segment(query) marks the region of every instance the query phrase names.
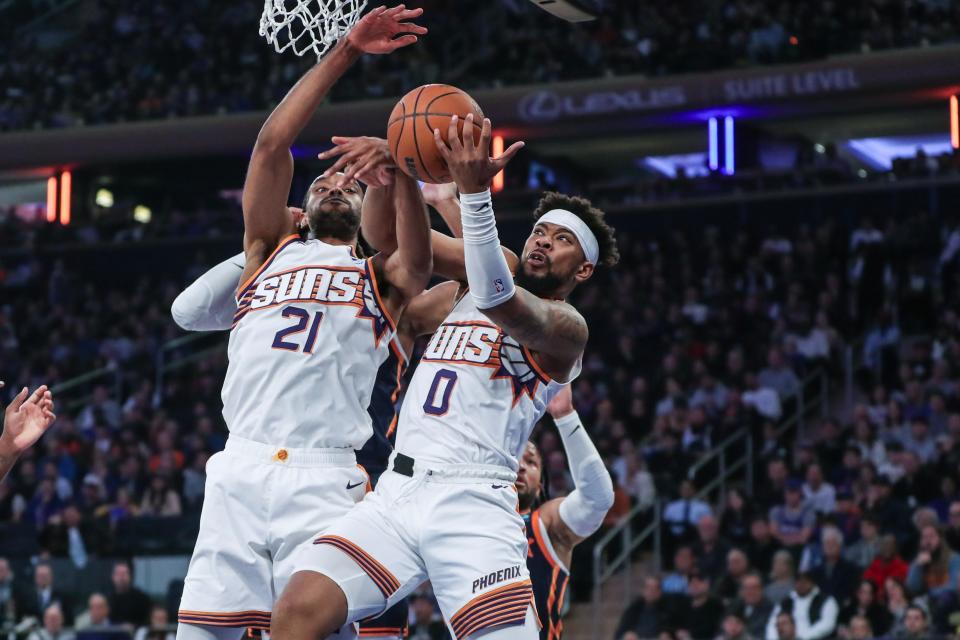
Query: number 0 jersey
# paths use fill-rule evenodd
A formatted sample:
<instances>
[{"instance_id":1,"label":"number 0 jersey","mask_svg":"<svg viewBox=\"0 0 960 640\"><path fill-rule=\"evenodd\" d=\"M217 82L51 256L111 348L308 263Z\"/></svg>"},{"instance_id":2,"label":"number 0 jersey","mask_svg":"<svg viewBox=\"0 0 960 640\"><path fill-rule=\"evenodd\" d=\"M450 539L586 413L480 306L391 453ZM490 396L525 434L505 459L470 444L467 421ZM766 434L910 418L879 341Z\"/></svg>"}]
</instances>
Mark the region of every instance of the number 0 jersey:
<instances>
[{"instance_id":1,"label":"number 0 jersey","mask_svg":"<svg viewBox=\"0 0 960 640\"><path fill-rule=\"evenodd\" d=\"M470 295L465 295L432 336L409 386L402 405L397 434L397 450L422 461L443 464L479 464L506 467L515 472L519 469L518 460L536 422L542 417L548 403L563 385L550 379L537 365L529 350L507 335L478 309Z\"/></svg>"},{"instance_id":2,"label":"number 0 jersey","mask_svg":"<svg viewBox=\"0 0 960 640\"><path fill-rule=\"evenodd\" d=\"M372 434L371 420L367 411L378 369L387 357L396 327L382 303L371 260L356 259L350 247L326 244L318 240L303 241L297 236L288 236L240 290L237 310L229 343L229 364L222 393L224 418L231 433L254 441L296 448L343 448L360 449Z\"/></svg>"}]
</instances>

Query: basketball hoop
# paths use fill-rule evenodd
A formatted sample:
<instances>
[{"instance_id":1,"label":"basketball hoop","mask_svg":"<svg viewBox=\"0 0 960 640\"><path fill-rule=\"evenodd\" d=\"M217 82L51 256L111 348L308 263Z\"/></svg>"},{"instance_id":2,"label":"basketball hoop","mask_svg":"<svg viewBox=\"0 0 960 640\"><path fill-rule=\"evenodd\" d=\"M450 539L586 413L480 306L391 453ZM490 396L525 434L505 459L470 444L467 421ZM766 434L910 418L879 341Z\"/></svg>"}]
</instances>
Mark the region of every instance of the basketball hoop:
<instances>
[{"instance_id":1,"label":"basketball hoop","mask_svg":"<svg viewBox=\"0 0 960 640\"><path fill-rule=\"evenodd\" d=\"M595 20L597 17L597 3L592 0L530 0L535 4L554 15L569 22L583 22Z\"/></svg>"},{"instance_id":2,"label":"basketball hoop","mask_svg":"<svg viewBox=\"0 0 960 640\"><path fill-rule=\"evenodd\" d=\"M291 48L298 56L302 56L312 50L319 59L327 50L348 33L358 21L368 0L264 0L264 10L261 17L259 33L281 53Z\"/></svg>"}]
</instances>

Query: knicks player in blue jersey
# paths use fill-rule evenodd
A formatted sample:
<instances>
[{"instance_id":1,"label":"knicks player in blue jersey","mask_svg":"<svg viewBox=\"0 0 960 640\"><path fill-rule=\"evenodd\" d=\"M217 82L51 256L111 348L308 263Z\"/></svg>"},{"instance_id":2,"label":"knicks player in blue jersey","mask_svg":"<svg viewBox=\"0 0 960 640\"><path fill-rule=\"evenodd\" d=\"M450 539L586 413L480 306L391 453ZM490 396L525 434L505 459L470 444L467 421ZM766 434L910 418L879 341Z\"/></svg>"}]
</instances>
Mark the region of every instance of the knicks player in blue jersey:
<instances>
[{"instance_id":1,"label":"knicks player in blue jersey","mask_svg":"<svg viewBox=\"0 0 960 640\"><path fill-rule=\"evenodd\" d=\"M547 193L536 212L534 226L520 259L501 248L488 185L521 146L516 144L498 158L490 158L491 122L484 121L479 145L459 141L457 117L451 120L448 148L436 131L436 141L460 190L463 240L433 237L434 270L468 287L467 294L449 301L448 313L431 339L406 392L399 419L397 448L376 490L299 553L298 568L276 606L271 631L276 640L326 638L345 623L378 614L405 597L423 581L430 579L451 633L456 639L531 640L540 637L527 561L528 544L514 486L530 432L552 398L579 373L588 332L584 319L563 299L592 276L597 265L613 265L618 258L612 229L603 221L603 214L584 199ZM574 472L583 488L556 505L558 517L577 536L586 537L598 527L610 505L611 480L595 448ZM568 435L577 440L584 430L572 428ZM473 130L470 116L464 129Z\"/></svg>"}]
</instances>

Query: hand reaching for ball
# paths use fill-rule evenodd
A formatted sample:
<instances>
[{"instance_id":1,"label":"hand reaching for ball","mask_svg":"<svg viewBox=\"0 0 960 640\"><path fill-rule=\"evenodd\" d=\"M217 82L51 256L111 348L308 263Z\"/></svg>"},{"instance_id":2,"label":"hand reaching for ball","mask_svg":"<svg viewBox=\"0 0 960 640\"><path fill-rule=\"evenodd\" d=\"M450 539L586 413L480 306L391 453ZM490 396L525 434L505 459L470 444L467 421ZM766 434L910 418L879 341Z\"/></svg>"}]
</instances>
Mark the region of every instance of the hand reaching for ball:
<instances>
[{"instance_id":1,"label":"hand reaching for ball","mask_svg":"<svg viewBox=\"0 0 960 640\"><path fill-rule=\"evenodd\" d=\"M447 142L444 141L439 128L434 130L435 143L461 193L478 193L489 189L494 178L525 145L524 141L515 143L495 159L489 155L492 137L492 122L488 119L484 119L479 143L474 144L472 137L466 136L467 140L461 140L458 128L459 116L453 116L450 120ZM472 132L474 124L474 114L467 114L463 130Z\"/></svg>"},{"instance_id":2,"label":"hand reaching for ball","mask_svg":"<svg viewBox=\"0 0 960 640\"><path fill-rule=\"evenodd\" d=\"M373 137L346 137L334 136L332 140L334 147L318 155L321 160L337 159L333 165L321 175L325 178L340 172L344 173L338 183L339 187L355 178L372 187L384 187L392 184L395 164L389 150L387 140Z\"/></svg>"},{"instance_id":3,"label":"hand reaching for ball","mask_svg":"<svg viewBox=\"0 0 960 640\"><path fill-rule=\"evenodd\" d=\"M404 4L388 9L382 5L369 12L355 25L346 38L347 43L367 54L386 54L417 42L418 36L428 33L427 28L405 21L422 16L423 8L407 10Z\"/></svg>"},{"instance_id":4,"label":"hand reaching for ball","mask_svg":"<svg viewBox=\"0 0 960 640\"><path fill-rule=\"evenodd\" d=\"M30 394L26 386L22 389L6 409L3 430L0 434L0 456L17 456L35 443L52 424L56 420L52 395L44 384ZM4 385L0 381L0 389Z\"/></svg>"}]
</instances>

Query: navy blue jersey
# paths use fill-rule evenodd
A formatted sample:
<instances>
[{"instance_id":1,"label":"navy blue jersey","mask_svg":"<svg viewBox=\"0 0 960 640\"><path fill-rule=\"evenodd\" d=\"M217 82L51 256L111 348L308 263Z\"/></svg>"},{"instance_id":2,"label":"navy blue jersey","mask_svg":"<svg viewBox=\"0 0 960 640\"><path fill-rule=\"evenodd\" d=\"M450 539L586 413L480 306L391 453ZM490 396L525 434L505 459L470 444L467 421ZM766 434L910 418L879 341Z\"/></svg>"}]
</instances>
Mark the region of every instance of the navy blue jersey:
<instances>
[{"instance_id":1,"label":"navy blue jersey","mask_svg":"<svg viewBox=\"0 0 960 640\"><path fill-rule=\"evenodd\" d=\"M387 610L377 618L361 621L359 625L359 638L384 636L404 638L409 635L408 621L409 611L409 600L402 600Z\"/></svg>"},{"instance_id":2,"label":"navy blue jersey","mask_svg":"<svg viewBox=\"0 0 960 640\"><path fill-rule=\"evenodd\" d=\"M373 435L357 454L357 462L366 470L374 486L387 465L388 459L394 448L396 426L398 413L397 402L401 388L401 382L407 363L406 357L395 338L390 343L389 355L378 371L367 413L372 417Z\"/></svg>"},{"instance_id":3,"label":"navy blue jersey","mask_svg":"<svg viewBox=\"0 0 960 640\"><path fill-rule=\"evenodd\" d=\"M528 541L528 549L527 564L533 588L537 612L541 625L540 640L560 640L563 627L561 616L570 572L557 555L550 541L545 527L540 519L539 508L529 513L523 515Z\"/></svg>"}]
</instances>

